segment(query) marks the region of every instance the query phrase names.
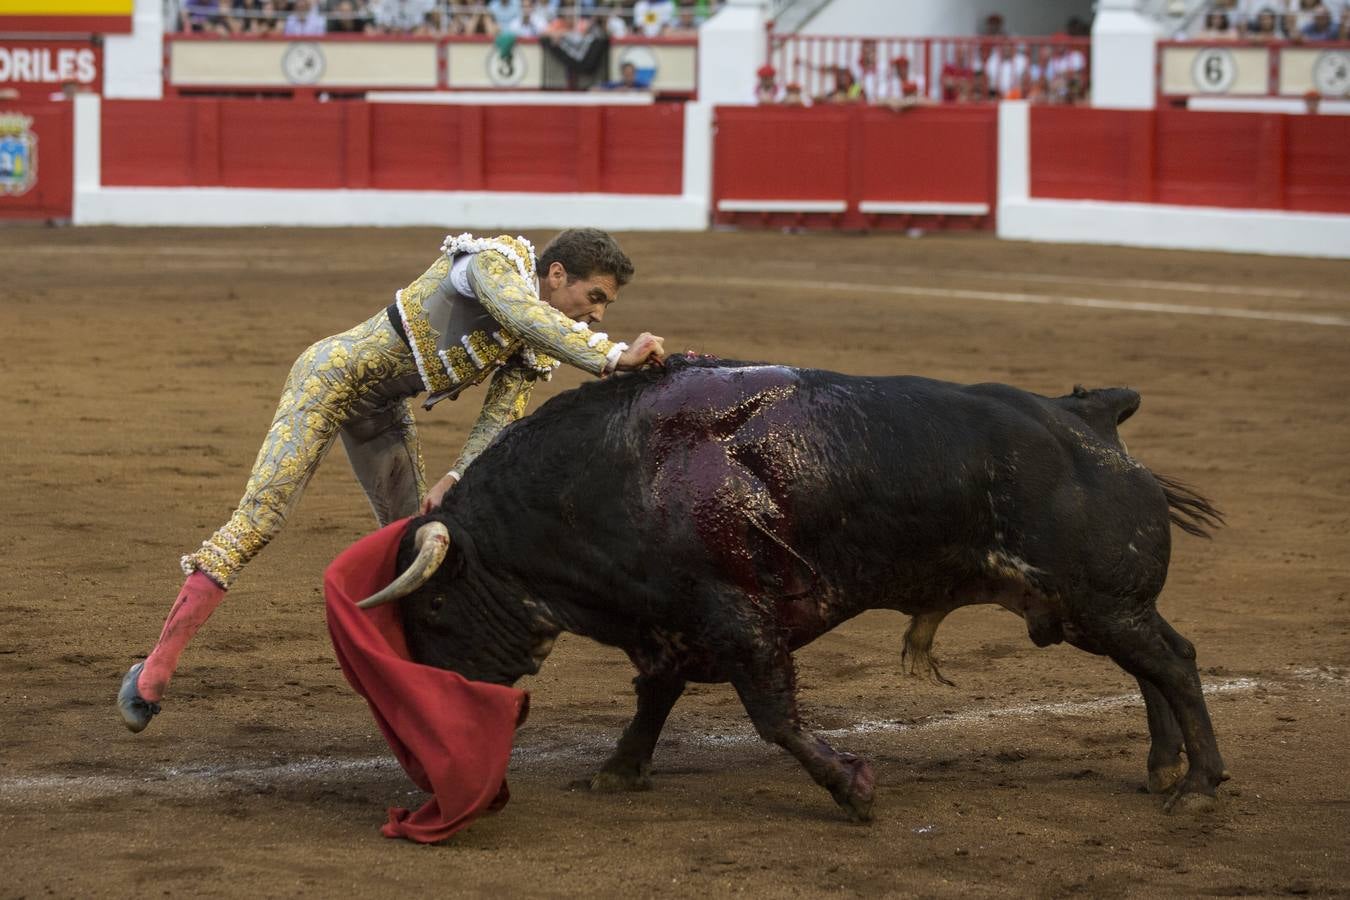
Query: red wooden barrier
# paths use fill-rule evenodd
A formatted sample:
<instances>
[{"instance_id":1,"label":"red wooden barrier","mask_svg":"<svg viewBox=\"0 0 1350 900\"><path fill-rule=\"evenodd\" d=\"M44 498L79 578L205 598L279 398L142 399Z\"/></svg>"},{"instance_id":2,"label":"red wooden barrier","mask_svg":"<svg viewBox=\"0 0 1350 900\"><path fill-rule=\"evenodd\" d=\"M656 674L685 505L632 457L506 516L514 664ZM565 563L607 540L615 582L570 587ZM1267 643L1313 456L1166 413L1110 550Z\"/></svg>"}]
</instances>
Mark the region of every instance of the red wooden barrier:
<instances>
[{"instance_id":1,"label":"red wooden barrier","mask_svg":"<svg viewBox=\"0 0 1350 900\"><path fill-rule=\"evenodd\" d=\"M69 219L72 213L73 193L73 125L72 104L68 102L0 102L0 219Z\"/></svg>"},{"instance_id":2,"label":"red wooden barrier","mask_svg":"<svg viewBox=\"0 0 1350 900\"><path fill-rule=\"evenodd\" d=\"M1184 110L1131 111L1066 108L1033 108L1031 124L1031 194L1038 197L1305 211L1350 212L1350 168L1344 163L1344 148L1350 140L1350 117L1188 111Z\"/></svg>"},{"instance_id":3,"label":"red wooden barrier","mask_svg":"<svg viewBox=\"0 0 1350 900\"><path fill-rule=\"evenodd\" d=\"M347 188L678 194L682 192L683 108L675 104L629 107L561 107L369 104L359 101L319 104L223 99L179 99L159 101L105 101L103 108L103 184L111 186L207 186L328 189Z\"/></svg>"},{"instance_id":4,"label":"red wooden barrier","mask_svg":"<svg viewBox=\"0 0 1350 900\"><path fill-rule=\"evenodd\" d=\"M902 113L868 106L770 107L722 107L717 110L714 156L714 221L723 224L841 228L990 228L996 200L997 118L994 106L976 105L964 107L912 109Z\"/></svg>"}]
</instances>

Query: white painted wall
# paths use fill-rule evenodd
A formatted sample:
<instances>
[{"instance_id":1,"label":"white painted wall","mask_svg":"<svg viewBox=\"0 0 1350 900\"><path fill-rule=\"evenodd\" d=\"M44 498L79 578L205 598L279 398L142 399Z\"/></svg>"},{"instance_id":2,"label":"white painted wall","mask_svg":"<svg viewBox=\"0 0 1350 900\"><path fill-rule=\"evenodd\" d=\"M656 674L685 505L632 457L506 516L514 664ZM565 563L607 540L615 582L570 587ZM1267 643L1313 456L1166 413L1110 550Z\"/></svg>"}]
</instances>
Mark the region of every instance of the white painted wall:
<instances>
[{"instance_id":1,"label":"white painted wall","mask_svg":"<svg viewBox=\"0 0 1350 900\"><path fill-rule=\"evenodd\" d=\"M701 103L686 104L682 195L356 190L294 190L223 188L112 188L101 185L101 97L83 93L75 98L73 223L79 225L176 226L433 226L473 228L562 228L585 224L610 230L704 230L708 227L711 196L711 106Z\"/></svg>"},{"instance_id":2,"label":"white painted wall","mask_svg":"<svg viewBox=\"0 0 1350 900\"><path fill-rule=\"evenodd\" d=\"M1156 43L1162 35L1157 21L1146 16L1140 9L1140 0L1101 0L1092 31L1091 78L1092 105L1098 107L1134 109L1152 109L1156 99Z\"/></svg>"},{"instance_id":3,"label":"white painted wall","mask_svg":"<svg viewBox=\"0 0 1350 900\"><path fill-rule=\"evenodd\" d=\"M1244 210L1151 204L1035 199L1030 196L1030 116L1027 102L1001 102L999 113L999 192L997 231L999 238L1058 243L1081 243L1245 253L1350 258L1350 215L1285 212L1272 210Z\"/></svg>"},{"instance_id":4,"label":"white painted wall","mask_svg":"<svg viewBox=\"0 0 1350 900\"><path fill-rule=\"evenodd\" d=\"M129 35L110 35L105 38L104 53L104 96L111 98L160 99L163 93L163 40L164 28L162 0L135 0L133 16L133 32Z\"/></svg>"},{"instance_id":5,"label":"white painted wall","mask_svg":"<svg viewBox=\"0 0 1350 900\"><path fill-rule=\"evenodd\" d=\"M731 0L699 28L698 97L701 103L717 105L753 105L756 82L755 71L765 62L767 46L766 25L767 21L766 8L763 0Z\"/></svg>"},{"instance_id":6,"label":"white painted wall","mask_svg":"<svg viewBox=\"0 0 1350 900\"><path fill-rule=\"evenodd\" d=\"M76 188L73 220L76 225L189 226L431 226L471 228L563 228L585 224L610 230L704 230L708 223L707 204L681 196L358 190L283 190L227 188Z\"/></svg>"},{"instance_id":7,"label":"white painted wall","mask_svg":"<svg viewBox=\"0 0 1350 900\"><path fill-rule=\"evenodd\" d=\"M994 11L1004 16L1006 30L1015 35L1044 35L1062 31L1069 18L1076 16L1088 22L1092 20L1093 0L833 0L802 28L802 34L900 36L951 36L974 35L985 17Z\"/></svg>"},{"instance_id":8,"label":"white painted wall","mask_svg":"<svg viewBox=\"0 0 1350 900\"><path fill-rule=\"evenodd\" d=\"M1043 242L1105 244L1143 247L1278 255L1350 258L1350 216L1340 215L1084 201L1032 200L1000 204L997 232L1000 238Z\"/></svg>"}]
</instances>

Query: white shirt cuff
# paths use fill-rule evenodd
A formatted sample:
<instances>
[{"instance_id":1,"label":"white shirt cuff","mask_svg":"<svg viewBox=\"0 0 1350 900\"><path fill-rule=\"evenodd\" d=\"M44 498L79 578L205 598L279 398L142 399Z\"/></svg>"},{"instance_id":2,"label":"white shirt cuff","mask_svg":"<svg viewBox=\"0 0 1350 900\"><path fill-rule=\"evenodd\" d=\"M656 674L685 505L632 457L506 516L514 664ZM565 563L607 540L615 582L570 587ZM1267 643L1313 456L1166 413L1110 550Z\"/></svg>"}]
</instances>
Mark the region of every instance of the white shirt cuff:
<instances>
[{"instance_id":1,"label":"white shirt cuff","mask_svg":"<svg viewBox=\"0 0 1350 900\"><path fill-rule=\"evenodd\" d=\"M606 356L606 365L600 374L607 375L614 371L617 367L619 358L623 353L629 349L629 345L623 342L617 342L611 349Z\"/></svg>"}]
</instances>

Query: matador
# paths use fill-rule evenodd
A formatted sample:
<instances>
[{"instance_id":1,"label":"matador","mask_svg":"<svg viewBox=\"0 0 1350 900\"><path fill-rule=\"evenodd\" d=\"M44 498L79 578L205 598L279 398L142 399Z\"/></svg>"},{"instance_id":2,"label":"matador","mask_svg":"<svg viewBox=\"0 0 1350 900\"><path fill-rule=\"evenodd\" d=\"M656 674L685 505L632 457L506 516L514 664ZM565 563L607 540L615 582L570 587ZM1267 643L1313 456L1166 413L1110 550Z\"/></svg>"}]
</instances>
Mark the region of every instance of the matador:
<instances>
[{"instance_id":1,"label":"matador","mask_svg":"<svg viewBox=\"0 0 1350 900\"><path fill-rule=\"evenodd\" d=\"M352 329L316 342L296 359L240 502L226 524L181 560L186 579L150 655L126 673L116 702L127 728L139 733L160 710L160 702L184 648L225 596L241 570L277 535L327 451L339 437L380 525L433 508L504 426L522 416L536 380L547 379L562 361L598 376L661 361L665 354L661 337L643 332L630 346L591 329L633 274L634 266L608 233L584 227L561 232L538 257L524 237L475 238L467 233L447 238L438 259L416 280L396 293L393 304ZM410 400L425 391L425 409L490 378L483 408L451 470L428 490Z\"/></svg>"}]
</instances>

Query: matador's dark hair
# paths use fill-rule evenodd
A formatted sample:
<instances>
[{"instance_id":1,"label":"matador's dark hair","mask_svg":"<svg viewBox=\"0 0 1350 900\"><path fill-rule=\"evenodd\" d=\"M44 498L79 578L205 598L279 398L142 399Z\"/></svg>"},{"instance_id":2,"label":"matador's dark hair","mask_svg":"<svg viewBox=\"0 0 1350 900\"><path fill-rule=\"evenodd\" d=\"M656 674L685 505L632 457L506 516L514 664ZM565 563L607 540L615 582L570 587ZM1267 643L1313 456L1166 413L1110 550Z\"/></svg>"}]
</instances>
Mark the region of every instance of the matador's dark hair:
<instances>
[{"instance_id":1,"label":"matador's dark hair","mask_svg":"<svg viewBox=\"0 0 1350 900\"><path fill-rule=\"evenodd\" d=\"M597 273L613 275L619 287L625 286L632 278L635 270L632 262L607 232L593 228L572 228L559 233L537 257L537 272L542 279L553 262L560 262L568 273L569 284L578 279L587 278Z\"/></svg>"}]
</instances>

